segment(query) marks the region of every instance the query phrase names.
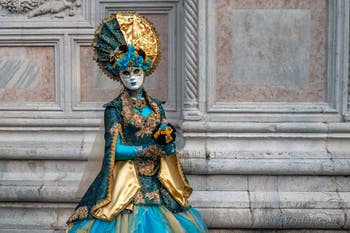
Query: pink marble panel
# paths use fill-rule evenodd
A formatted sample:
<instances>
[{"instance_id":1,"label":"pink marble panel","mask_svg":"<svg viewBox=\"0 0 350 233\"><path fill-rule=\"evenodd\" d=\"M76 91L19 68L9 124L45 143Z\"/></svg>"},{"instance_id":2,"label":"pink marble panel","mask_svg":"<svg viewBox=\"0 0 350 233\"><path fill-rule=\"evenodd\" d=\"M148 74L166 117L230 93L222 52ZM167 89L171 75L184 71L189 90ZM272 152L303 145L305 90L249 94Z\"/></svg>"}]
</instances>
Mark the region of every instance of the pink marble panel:
<instances>
[{"instance_id":1,"label":"pink marble panel","mask_svg":"<svg viewBox=\"0 0 350 233\"><path fill-rule=\"evenodd\" d=\"M118 94L121 88L121 83L116 82L108 79L107 76L103 75L93 60L93 48L89 46L80 46L80 79L81 91L80 96L81 102L107 102L115 98ZM168 55L169 51L168 38L168 15L157 15L145 15L154 24L157 31L159 33L162 53L160 62L156 70L149 76L145 80L145 87L149 94L163 101L167 101L168 97Z\"/></svg>"},{"instance_id":2,"label":"pink marble panel","mask_svg":"<svg viewBox=\"0 0 350 233\"><path fill-rule=\"evenodd\" d=\"M223 102L324 102L326 98L326 59L327 29L327 0L216 0L216 48L217 52L216 89L216 101ZM309 85L302 87L297 87L262 85L263 84L244 85L236 83L232 80L234 54L232 50L232 38L236 35L231 22L233 12L237 9L304 9L309 10L311 17L311 43L309 52L310 56L309 77Z\"/></svg>"},{"instance_id":3,"label":"pink marble panel","mask_svg":"<svg viewBox=\"0 0 350 233\"><path fill-rule=\"evenodd\" d=\"M146 79L145 86L151 95L161 100L166 101L168 100L168 73L171 72L168 68L169 63L168 59L169 51L168 25L168 15L150 15L145 15L154 25L158 33L160 38L161 50L161 54L160 61L156 70ZM169 46L175 46L174 44Z\"/></svg>"},{"instance_id":4,"label":"pink marble panel","mask_svg":"<svg viewBox=\"0 0 350 233\"><path fill-rule=\"evenodd\" d=\"M55 50L53 46L42 46L38 47L34 46L27 46L25 47L0 47L0 101L3 102L15 103L24 102L55 102Z\"/></svg>"}]
</instances>

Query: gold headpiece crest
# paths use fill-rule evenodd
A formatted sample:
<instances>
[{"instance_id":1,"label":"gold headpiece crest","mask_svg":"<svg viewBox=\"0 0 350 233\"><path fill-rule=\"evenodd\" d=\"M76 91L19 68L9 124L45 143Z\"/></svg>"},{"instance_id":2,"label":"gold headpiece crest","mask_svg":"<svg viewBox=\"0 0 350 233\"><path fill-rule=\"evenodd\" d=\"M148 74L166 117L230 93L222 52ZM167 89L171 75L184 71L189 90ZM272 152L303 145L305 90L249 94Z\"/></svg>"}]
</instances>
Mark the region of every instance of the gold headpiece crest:
<instances>
[{"instance_id":1,"label":"gold headpiece crest","mask_svg":"<svg viewBox=\"0 0 350 233\"><path fill-rule=\"evenodd\" d=\"M134 46L135 51L143 50L146 56L145 61L149 59L150 61L150 68L144 71L146 76L152 73L155 69L159 62L160 54L161 54L160 47L159 36L151 22L147 19L137 13L129 12L119 12L117 13L105 18L96 30L95 37L93 43L95 50L94 58L104 72L110 77L115 80L119 80L118 68L116 70L116 62L121 56L119 49L121 45Z\"/></svg>"}]
</instances>

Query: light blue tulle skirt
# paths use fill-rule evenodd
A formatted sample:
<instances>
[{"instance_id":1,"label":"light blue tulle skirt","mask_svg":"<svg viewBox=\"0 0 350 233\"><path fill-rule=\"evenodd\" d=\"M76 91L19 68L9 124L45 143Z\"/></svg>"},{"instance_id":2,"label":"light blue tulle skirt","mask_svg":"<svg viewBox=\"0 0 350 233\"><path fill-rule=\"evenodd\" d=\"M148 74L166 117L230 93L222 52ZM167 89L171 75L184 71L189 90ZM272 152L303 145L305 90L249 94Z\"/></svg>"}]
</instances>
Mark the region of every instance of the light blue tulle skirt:
<instances>
[{"instance_id":1,"label":"light blue tulle skirt","mask_svg":"<svg viewBox=\"0 0 350 233\"><path fill-rule=\"evenodd\" d=\"M79 221L74 224L71 224L68 228L68 233L201 233L208 232L207 228L203 222L199 213L195 208L191 208L183 212L173 213L163 206L151 206L135 205L132 213L126 214L120 214L111 221L105 221L97 219L91 219Z\"/></svg>"}]
</instances>

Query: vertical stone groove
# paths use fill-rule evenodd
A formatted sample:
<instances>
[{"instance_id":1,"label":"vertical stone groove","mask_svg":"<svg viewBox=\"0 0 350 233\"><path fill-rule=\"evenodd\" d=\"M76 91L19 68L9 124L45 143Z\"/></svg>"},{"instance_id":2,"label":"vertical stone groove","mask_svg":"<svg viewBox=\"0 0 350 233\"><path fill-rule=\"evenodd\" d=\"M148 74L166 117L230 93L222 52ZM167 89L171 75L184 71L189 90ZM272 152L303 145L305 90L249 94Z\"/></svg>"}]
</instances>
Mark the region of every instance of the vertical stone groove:
<instances>
[{"instance_id":1,"label":"vertical stone groove","mask_svg":"<svg viewBox=\"0 0 350 233\"><path fill-rule=\"evenodd\" d=\"M348 56L348 112L350 109L350 34L349 36L349 41ZM349 25L349 32L350 30L350 23ZM349 17L349 22L350 20L350 15Z\"/></svg>"},{"instance_id":2,"label":"vertical stone groove","mask_svg":"<svg viewBox=\"0 0 350 233\"><path fill-rule=\"evenodd\" d=\"M198 109L198 12L197 8L198 0L185 0L184 6L185 14L185 105L185 109Z\"/></svg>"}]
</instances>

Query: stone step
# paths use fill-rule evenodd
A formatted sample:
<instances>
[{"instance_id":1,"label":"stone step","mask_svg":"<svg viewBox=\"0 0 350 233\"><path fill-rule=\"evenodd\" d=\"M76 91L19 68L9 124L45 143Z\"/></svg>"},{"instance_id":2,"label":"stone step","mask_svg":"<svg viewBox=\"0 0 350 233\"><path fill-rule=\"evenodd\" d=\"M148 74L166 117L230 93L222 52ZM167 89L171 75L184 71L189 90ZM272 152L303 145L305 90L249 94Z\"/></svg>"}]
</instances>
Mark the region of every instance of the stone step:
<instances>
[{"instance_id":1,"label":"stone step","mask_svg":"<svg viewBox=\"0 0 350 233\"><path fill-rule=\"evenodd\" d=\"M288 208L284 209L258 208L202 208L197 208L200 212L205 222L209 228L218 229L248 229L252 230L261 229L293 229L348 230L350 229L350 221L347 217L350 213L350 209L292 209ZM7 203L0 203L0 229L7 229L7 232L11 232L10 229L15 229L20 232L22 229L28 232L55 232L65 230L65 222L70 214L74 206L73 204L60 203L39 203L35 202L31 203Z\"/></svg>"},{"instance_id":2,"label":"stone step","mask_svg":"<svg viewBox=\"0 0 350 233\"><path fill-rule=\"evenodd\" d=\"M306 209L310 208L321 209L335 209L350 208L350 191L314 191L310 192L296 191L281 191L244 190L240 191L222 190L213 190L207 191L199 190L195 190L191 196L190 201L192 205L205 208L270 208L281 209L285 208ZM21 182L12 182L7 184L3 181L0 187L0 198L1 202L31 201L32 202L58 202L75 203L81 198L76 193L79 184L75 182L48 182L44 183L40 182L29 182L23 181Z\"/></svg>"}]
</instances>

